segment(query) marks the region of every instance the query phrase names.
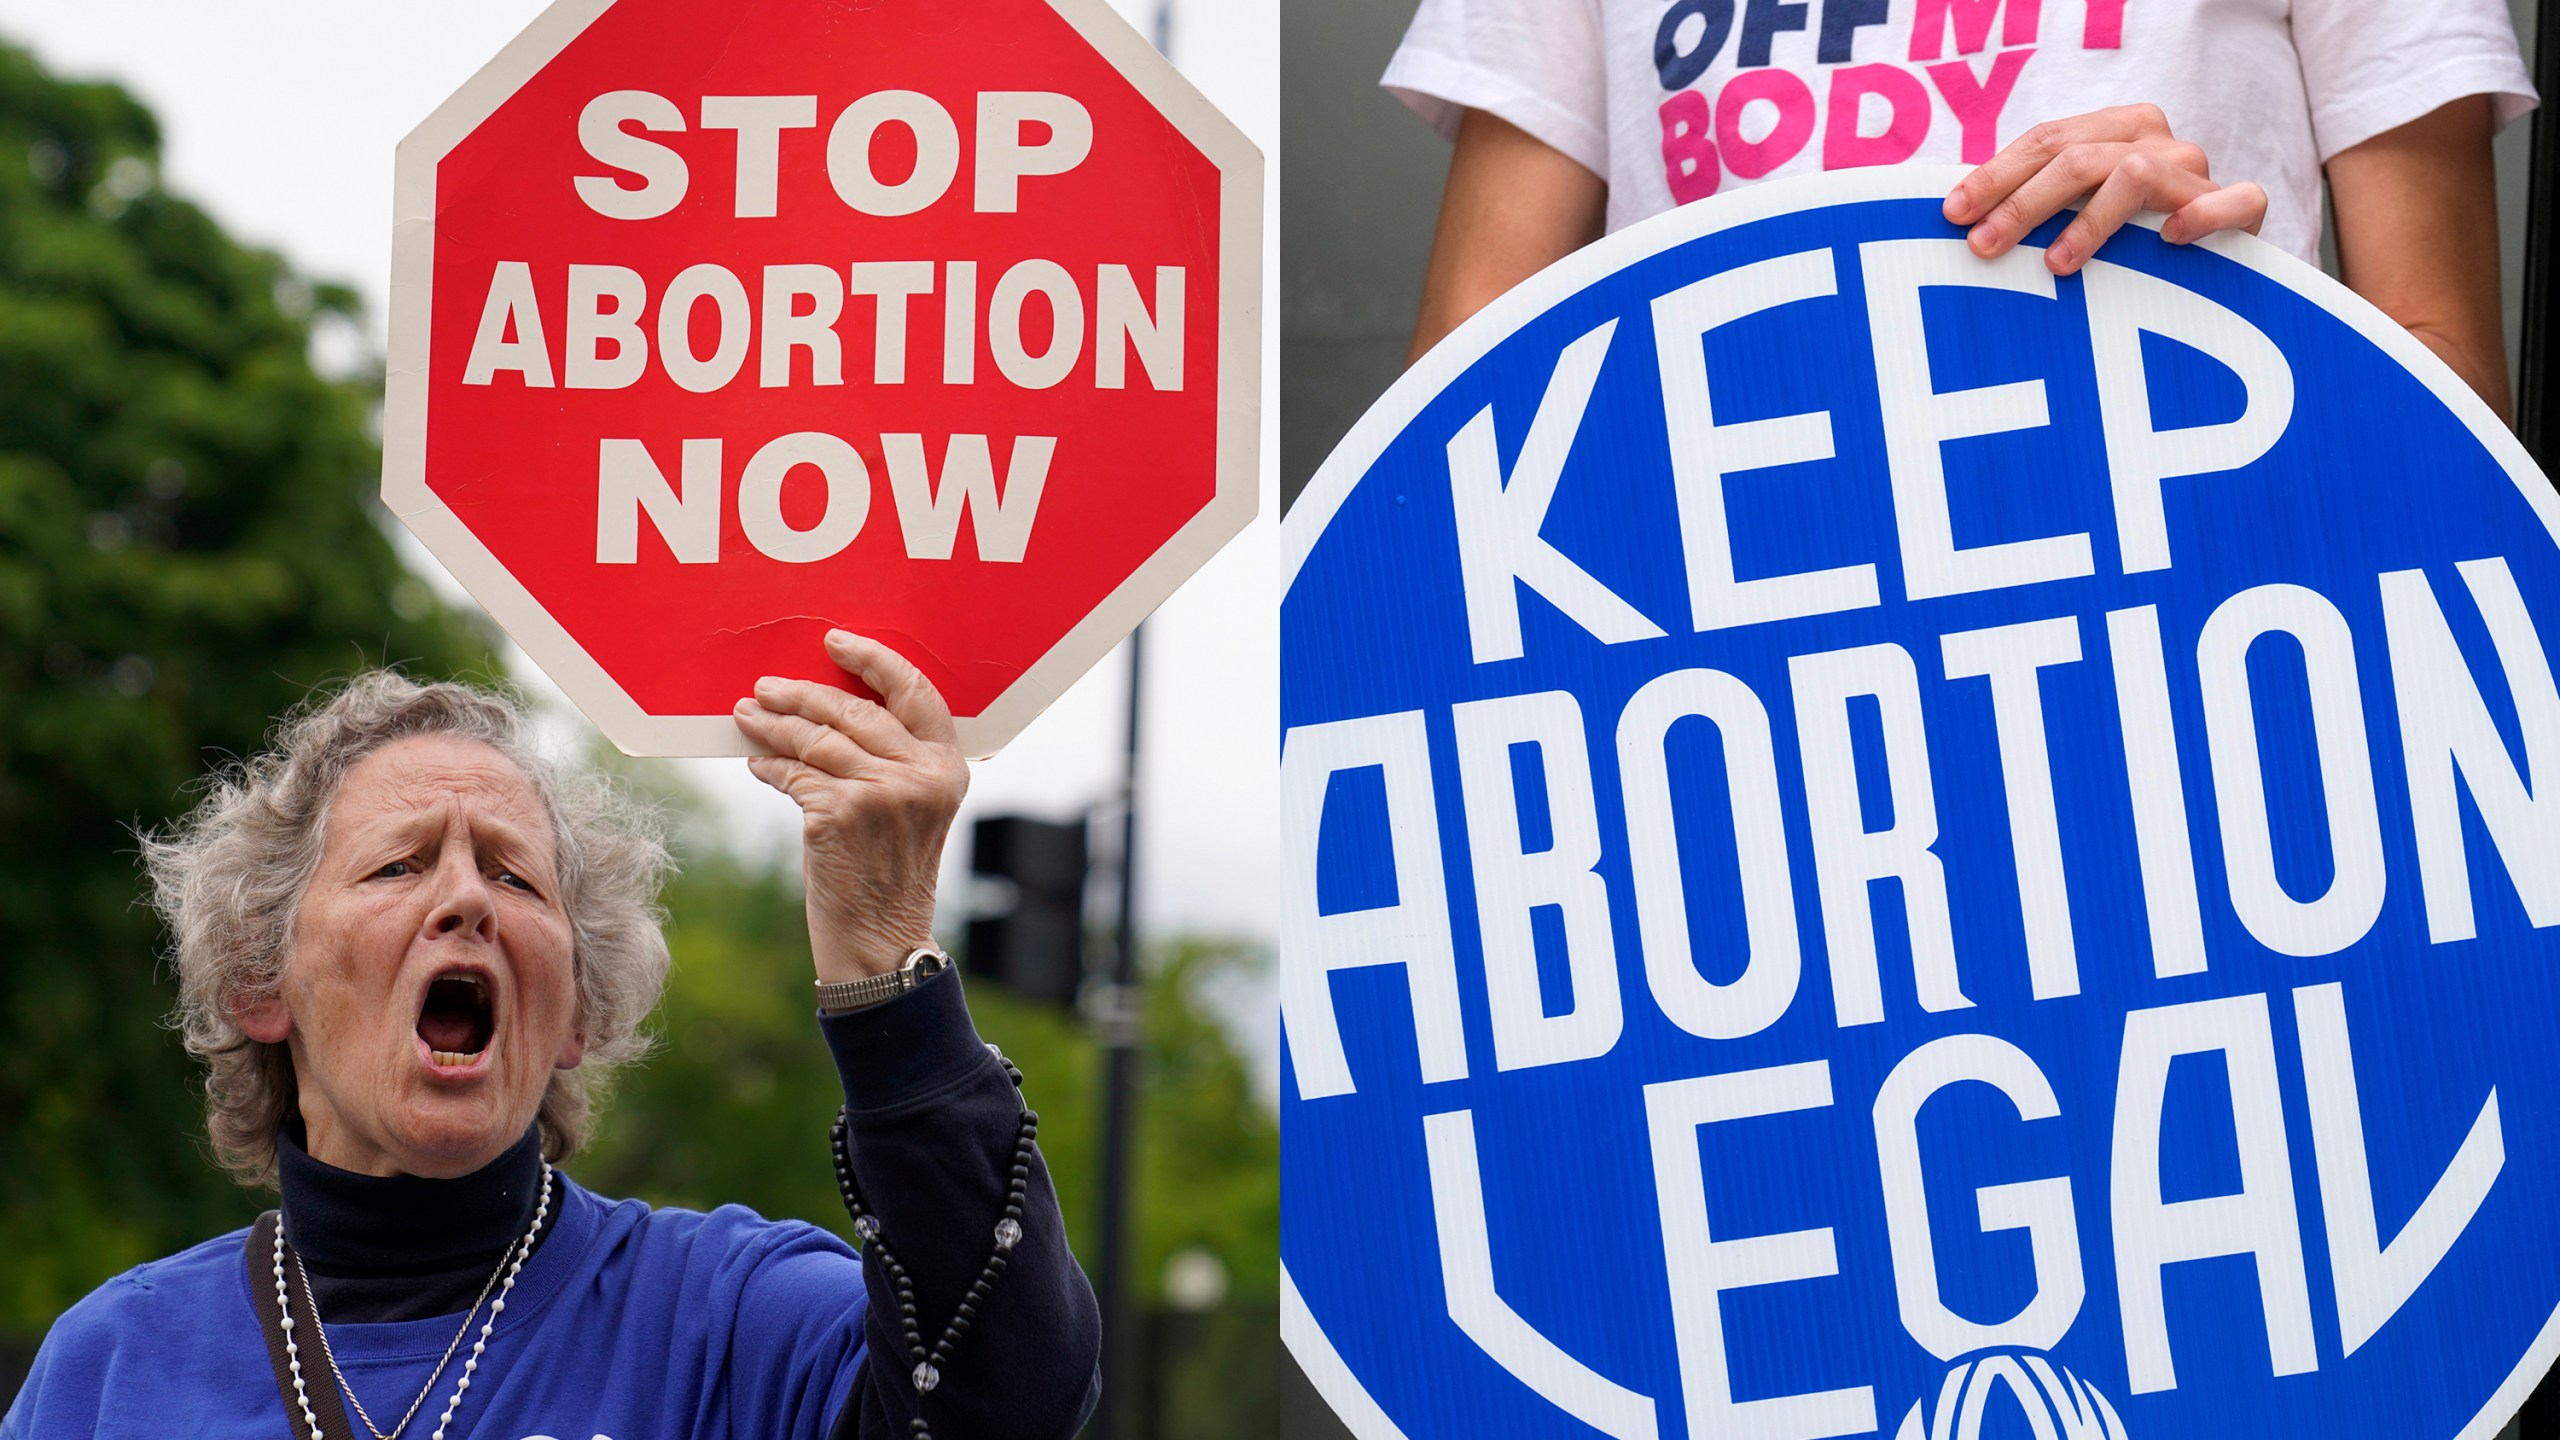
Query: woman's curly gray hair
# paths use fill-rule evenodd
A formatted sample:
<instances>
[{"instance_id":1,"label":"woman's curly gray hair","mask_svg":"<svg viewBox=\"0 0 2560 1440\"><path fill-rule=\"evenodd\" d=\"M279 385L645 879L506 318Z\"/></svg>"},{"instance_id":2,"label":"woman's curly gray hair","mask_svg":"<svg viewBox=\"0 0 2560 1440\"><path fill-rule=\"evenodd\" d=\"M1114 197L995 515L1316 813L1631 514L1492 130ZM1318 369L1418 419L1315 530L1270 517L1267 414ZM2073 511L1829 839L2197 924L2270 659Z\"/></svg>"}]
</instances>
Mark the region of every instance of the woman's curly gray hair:
<instances>
[{"instance_id":1,"label":"woman's curly gray hair","mask_svg":"<svg viewBox=\"0 0 2560 1440\"><path fill-rule=\"evenodd\" d=\"M616 1068L642 1057L650 1043L639 1029L660 995L670 961L656 894L674 867L657 816L602 775L563 771L530 743L524 711L513 697L457 683L424 684L378 670L315 697L280 720L265 752L217 772L196 809L169 829L141 840L156 907L170 932L180 995L171 1019L189 1051L204 1059L208 1132L217 1160L245 1185L269 1184L275 1172L277 1127L296 1110L296 1082L286 1045L255 1042L233 1022L234 1008L274 995L291 948L299 902L319 863L329 809L349 772L367 756L403 738L434 735L480 742L500 752L525 775L552 821L563 909L570 921L585 1059L577 1069L554 1071L538 1112L546 1156L563 1160L586 1142L592 1109Z\"/></svg>"}]
</instances>

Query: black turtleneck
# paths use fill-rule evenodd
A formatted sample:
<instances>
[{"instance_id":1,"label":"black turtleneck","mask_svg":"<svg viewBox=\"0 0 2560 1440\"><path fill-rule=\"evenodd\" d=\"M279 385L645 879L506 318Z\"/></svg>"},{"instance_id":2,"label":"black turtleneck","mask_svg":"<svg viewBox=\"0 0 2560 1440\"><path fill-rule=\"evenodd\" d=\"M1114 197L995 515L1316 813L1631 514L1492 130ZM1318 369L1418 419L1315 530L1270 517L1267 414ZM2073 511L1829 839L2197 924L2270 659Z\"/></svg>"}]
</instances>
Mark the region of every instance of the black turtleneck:
<instances>
[{"instance_id":1,"label":"black turtleneck","mask_svg":"<svg viewBox=\"0 0 2560 1440\"><path fill-rule=\"evenodd\" d=\"M541 1180L539 1127L534 1127L488 1166L455 1180L370 1176L340 1169L307 1154L297 1124L289 1124L279 1138L279 1177L285 1238L305 1268L322 1316L335 1323L391 1322L459 1314L473 1305L503 1255L529 1228Z\"/></svg>"},{"instance_id":2,"label":"black turtleneck","mask_svg":"<svg viewBox=\"0 0 2560 1440\"><path fill-rule=\"evenodd\" d=\"M958 975L947 973L890 1002L819 1022L843 1084L856 1167L867 1203L883 1218L935 1336L986 1260L991 1219L1002 1207L1021 1105L1001 1067L973 1031ZM486 1167L455 1180L369 1176L338 1169L307 1154L297 1121L278 1137L284 1237L302 1261L321 1315L330 1324L416 1320L469 1310L504 1253L529 1226L541 1177L538 1126ZM1098 1398L1099 1317L1090 1288L1067 1246L1046 1167L1035 1155L1026 1198L1023 1239L936 1392L934 1428L955 1434L1072 1435ZM909 1433L917 1401L908 1374L918 1357L905 1354L891 1286L875 1255L864 1262L873 1304L867 1329L873 1360L835 1429L838 1440L886 1440ZM812 1148L824 1145L825 1118L812 1116Z\"/></svg>"}]
</instances>

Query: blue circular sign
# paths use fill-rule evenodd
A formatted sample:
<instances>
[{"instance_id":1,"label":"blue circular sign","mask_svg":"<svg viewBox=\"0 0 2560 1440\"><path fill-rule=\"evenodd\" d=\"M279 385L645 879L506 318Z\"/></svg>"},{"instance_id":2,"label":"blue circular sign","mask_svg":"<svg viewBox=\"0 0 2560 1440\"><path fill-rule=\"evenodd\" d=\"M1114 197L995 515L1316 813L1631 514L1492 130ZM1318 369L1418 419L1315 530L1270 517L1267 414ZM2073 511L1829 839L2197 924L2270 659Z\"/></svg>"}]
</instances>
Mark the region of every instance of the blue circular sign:
<instances>
[{"instance_id":1,"label":"blue circular sign","mask_svg":"<svg viewBox=\"0 0 2560 1440\"><path fill-rule=\"evenodd\" d=\"M1284 1334L1354 1432L1377 1437L1922 1437L2488 1436L2560 1352L2560 1045L2560 702L2546 645L2560 630L2560 504L2509 434L2423 345L2319 273L2245 236L2181 247L2129 226L2080 275L2056 280L2031 243L1986 263L1939 212L1958 171L1903 168L1768 185L1660 216L1570 257L1470 322L1410 372L1348 437L1289 516L1282 625Z\"/></svg>"}]
</instances>

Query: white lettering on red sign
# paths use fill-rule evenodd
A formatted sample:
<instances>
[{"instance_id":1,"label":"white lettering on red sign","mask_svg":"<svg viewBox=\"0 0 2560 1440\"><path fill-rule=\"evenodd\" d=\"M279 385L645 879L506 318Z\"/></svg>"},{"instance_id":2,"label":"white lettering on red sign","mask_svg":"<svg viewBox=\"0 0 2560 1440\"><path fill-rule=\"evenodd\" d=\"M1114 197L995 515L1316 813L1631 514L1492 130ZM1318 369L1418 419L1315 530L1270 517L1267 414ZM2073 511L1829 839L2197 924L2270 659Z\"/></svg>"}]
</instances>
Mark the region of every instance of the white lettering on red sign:
<instances>
[{"instance_id":1,"label":"white lettering on red sign","mask_svg":"<svg viewBox=\"0 0 2560 1440\"><path fill-rule=\"evenodd\" d=\"M1050 258L1022 258L996 273L983 304L975 260L816 256L745 272L710 259L656 276L623 265L572 263L539 273L525 260L494 263L462 383L618 391L657 373L686 392L844 386L848 352L878 386L907 384L911 315L939 302L943 384L1052 389L1086 367L1096 389L1185 388L1185 266L1104 262L1077 272ZM637 563L643 518L680 563L717 563L723 515L766 557L804 564L836 555L862 531L870 509L870 467L843 437L811 430L778 437L754 452L729 496L720 440L678 440L674 482L642 438L604 438L597 457L597 562ZM985 91L976 96L970 185L960 190L962 130L945 105L916 91L880 90L857 97L830 120L823 152L828 192L858 214L896 218L963 196L976 213L1014 213L1024 186L1073 171L1093 150L1092 117L1074 97L1045 91ZM1018 563L1026 553L1057 437L1005 436L1002 485L997 484L997 438L975 433L933 437L945 457L937 479L920 433L879 435L908 557L949 560L964 516L972 520L979 560ZM693 171L680 147L650 135L689 132L677 102L646 90L599 93L581 112L577 135L587 156L614 173L574 176L575 193L598 216L638 223L670 214L688 199ZM743 220L782 213L783 134L820 125L816 97L713 95L698 99L698 131L728 132L735 172L733 214ZM782 519L780 493L802 466L816 470L828 496L822 517L803 530ZM916 154L903 176L874 169L873 143L888 129L901 130ZM564 339L556 374L549 336Z\"/></svg>"}]
</instances>

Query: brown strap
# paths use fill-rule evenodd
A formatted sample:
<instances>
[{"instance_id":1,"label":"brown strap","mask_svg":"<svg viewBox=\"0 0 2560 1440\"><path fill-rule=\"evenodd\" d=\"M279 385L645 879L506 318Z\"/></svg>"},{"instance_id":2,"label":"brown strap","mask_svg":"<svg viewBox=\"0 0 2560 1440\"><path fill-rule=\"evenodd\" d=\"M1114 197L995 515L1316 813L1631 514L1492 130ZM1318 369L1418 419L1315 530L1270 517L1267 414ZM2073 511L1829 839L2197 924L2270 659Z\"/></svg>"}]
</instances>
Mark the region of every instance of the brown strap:
<instances>
[{"instance_id":1,"label":"brown strap","mask_svg":"<svg viewBox=\"0 0 2560 1440\"><path fill-rule=\"evenodd\" d=\"M260 1216L250 1229L245 1251L250 1293L257 1312L293 1440L308 1440L308 1425L296 1392L274 1285L275 1248L280 1212L271 1210ZM305 1364L304 1385L311 1411L318 1419L323 1440L354 1440L340 1394L325 1362ZM317 1336L319 1322L306 1289L290 1286L297 1337ZM318 1362L316 1343L311 1346L313 1362Z\"/></svg>"}]
</instances>

